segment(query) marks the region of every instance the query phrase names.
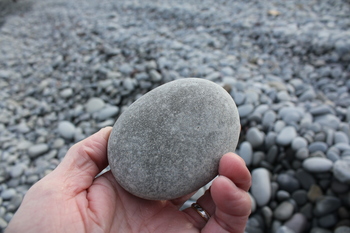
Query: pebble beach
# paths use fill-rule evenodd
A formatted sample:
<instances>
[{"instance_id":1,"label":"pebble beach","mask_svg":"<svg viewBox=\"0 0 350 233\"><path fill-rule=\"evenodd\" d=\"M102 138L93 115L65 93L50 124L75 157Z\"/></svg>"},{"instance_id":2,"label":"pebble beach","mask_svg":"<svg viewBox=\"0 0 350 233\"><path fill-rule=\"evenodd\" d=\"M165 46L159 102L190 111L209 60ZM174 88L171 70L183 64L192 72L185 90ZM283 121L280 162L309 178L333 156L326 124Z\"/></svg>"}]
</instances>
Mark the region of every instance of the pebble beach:
<instances>
[{"instance_id":1,"label":"pebble beach","mask_svg":"<svg viewBox=\"0 0 350 233\"><path fill-rule=\"evenodd\" d=\"M183 0L163 1L137 0L128 1L56 0L0 0L0 233L4 231L28 189L57 166L72 145L107 126L112 126L118 117L129 105L149 91L163 84L177 79L193 77L206 79L221 85L232 97L237 105L241 123L241 134L236 153L244 159L252 175L252 186L249 192L252 202L252 212L246 227L246 233L305 233L350 233L350 2L346 0L305 1L253 0L245 1ZM198 191L182 208L189 206L210 186L208 185Z\"/></svg>"}]
</instances>

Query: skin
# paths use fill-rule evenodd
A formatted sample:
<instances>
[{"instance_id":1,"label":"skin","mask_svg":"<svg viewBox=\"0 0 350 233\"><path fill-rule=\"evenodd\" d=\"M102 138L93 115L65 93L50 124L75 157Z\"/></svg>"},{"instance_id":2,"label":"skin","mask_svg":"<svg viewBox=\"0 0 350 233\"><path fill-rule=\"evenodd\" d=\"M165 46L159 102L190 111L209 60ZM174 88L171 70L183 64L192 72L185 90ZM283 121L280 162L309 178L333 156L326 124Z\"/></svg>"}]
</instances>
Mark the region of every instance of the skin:
<instances>
[{"instance_id":1,"label":"skin","mask_svg":"<svg viewBox=\"0 0 350 233\"><path fill-rule=\"evenodd\" d=\"M107 156L107 148L108 138L112 128L108 127L103 129L86 139L74 145L67 153L64 159L55 170L31 187L25 196L23 202L6 229L6 233L23 232L31 233L50 232L80 232L105 233L109 232L134 233L162 233L167 232L182 233L211 233L244 232L245 225L251 210L251 202L247 192L251 184L251 176L243 161L238 155L231 153L225 154L220 161L218 178L214 180L210 189L197 201L211 216L208 223L191 207L179 212L179 209L192 194L174 200L162 201L153 201L141 199L127 192L117 183L112 174L108 172L97 178L94 177L108 165Z\"/></svg>"}]
</instances>

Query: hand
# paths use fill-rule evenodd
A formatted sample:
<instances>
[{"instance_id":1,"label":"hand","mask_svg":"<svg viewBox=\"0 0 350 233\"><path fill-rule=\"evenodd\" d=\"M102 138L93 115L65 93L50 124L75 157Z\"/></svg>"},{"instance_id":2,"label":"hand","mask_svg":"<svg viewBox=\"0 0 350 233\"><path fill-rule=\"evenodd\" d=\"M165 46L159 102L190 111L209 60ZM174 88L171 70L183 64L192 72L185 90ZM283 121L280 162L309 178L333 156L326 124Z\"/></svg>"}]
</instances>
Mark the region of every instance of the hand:
<instances>
[{"instance_id":1,"label":"hand","mask_svg":"<svg viewBox=\"0 0 350 233\"><path fill-rule=\"evenodd\" d=\"M175 200L165 201L153 201L141 199L127 192L117 183L112 174L108 172L95 179L96 175L107 166L107 143L111 127L101 130L97 133L73 146L60 164L55 170L31 187L28 191L21 205L8 226L6 233L21 232L35 233L48 232L82 232L103 233L107 232L134 233L147 232L151 233L160 232L188 233L203 232L211 233L232 232L243 232L250 212L250 199L247 193L251 183L250 174L243 160L231 152L222 157L219 167L219 177L214 180L210 189L197 201L211 216L207 223L192 207L179 212L179 209L191 194Z\"/></svg>"}]
</instances>

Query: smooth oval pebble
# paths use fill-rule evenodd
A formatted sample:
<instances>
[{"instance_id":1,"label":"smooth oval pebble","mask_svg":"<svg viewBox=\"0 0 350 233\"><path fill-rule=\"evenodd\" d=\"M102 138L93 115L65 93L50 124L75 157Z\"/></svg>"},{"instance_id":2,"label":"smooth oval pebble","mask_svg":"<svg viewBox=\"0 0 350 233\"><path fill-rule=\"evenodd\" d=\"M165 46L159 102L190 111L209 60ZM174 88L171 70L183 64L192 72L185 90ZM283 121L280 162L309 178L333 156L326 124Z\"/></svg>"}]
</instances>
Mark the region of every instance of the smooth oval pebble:
<instances>
[{"instance_id":1,"label":"smooth oval pebble","mask_svg":"<svg viewBox=\"0 0 350 233\"><path fill-rule=\"evenodd\" d=\"M188 194L202 187L216 176L218 172L219 161L225 153L235 151L239 137L240 123L237 108L231 96L220 86L208 80L192 78L188 78L169 82L147 93L136 101L125 110L115 123L108 142L108 158L112 173L120 185L133 194L139 197L152 200L169 200Z\"/></svg>"},{"instance_id":2,"label":"smooth oval pebble","mask_svg":"<svg viewBox=\"0 0 350 233\"><path fill-rule=\"evenodd\" d=\"M333 165L333 163L332 161L325 158L313 157L312 158L308 158L303 161L303 165L302 163L304 169L310 172L326 172L332 169Z\"/></svg>"}]
</instances>

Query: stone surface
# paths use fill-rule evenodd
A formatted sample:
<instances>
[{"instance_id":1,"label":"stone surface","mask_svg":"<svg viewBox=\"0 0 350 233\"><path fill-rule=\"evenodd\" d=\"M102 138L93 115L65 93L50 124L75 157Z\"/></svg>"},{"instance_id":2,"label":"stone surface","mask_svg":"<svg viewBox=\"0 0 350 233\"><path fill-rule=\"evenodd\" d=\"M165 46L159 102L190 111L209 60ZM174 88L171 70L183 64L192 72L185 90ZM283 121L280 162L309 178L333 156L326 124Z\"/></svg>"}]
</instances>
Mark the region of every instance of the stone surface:
<instances>
[{"instance_id":1,"label":"stone surface","mask_svg":"<svg viewBox=\"0 0 350 233\"><path fill-rule=\"evenodd\" d=\"M113 128L108 145L108 158L111 169L118 182L127 190L135 195L148 199L172 199L192 192L203 186L217 175L219 161L222 155L235 150L238 140L240 125L237 109L233 100L222 87L209 81L198 79L181 79L164 85L148 93L130 106L119 118Z\"/></svg>"}]
</instances>

